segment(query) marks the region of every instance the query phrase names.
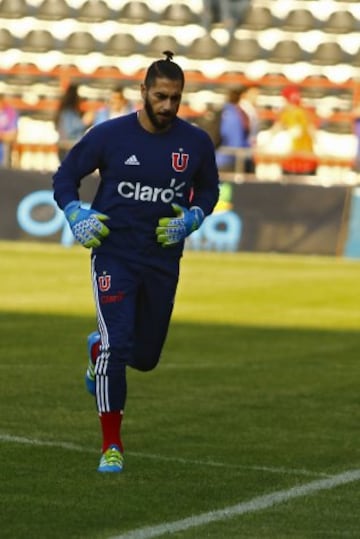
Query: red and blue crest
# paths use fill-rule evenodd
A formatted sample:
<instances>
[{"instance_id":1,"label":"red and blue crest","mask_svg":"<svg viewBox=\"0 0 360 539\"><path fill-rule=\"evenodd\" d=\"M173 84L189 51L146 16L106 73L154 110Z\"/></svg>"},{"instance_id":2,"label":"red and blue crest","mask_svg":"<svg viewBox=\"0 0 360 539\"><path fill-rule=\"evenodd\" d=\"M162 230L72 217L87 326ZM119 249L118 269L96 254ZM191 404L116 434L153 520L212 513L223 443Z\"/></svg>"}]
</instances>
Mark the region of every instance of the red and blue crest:
<instances>
[{"instance_id":1,"label":"red and blue crest","mask_svg":"<svg viewBox=\"0 0 360 539\"><path fill-rule=\"evenodd\" d=\"M105 274L98 277L98 283L99 289L101 292L105 292L110 290L111 284L111 275L110 275Z\"/></svg>"},{"instance_id":2,"label":"red and blue crest","mask_svg":"<svg viewBox=\"0 0 360 539\"><path fill-rule=\"evenodd\" d=\"M188 165L189 158L189 154L188 154L181 152L173 152L172 155L172 168L177 172L181 172L185 171Z\"/></svg>"}]
</instances>

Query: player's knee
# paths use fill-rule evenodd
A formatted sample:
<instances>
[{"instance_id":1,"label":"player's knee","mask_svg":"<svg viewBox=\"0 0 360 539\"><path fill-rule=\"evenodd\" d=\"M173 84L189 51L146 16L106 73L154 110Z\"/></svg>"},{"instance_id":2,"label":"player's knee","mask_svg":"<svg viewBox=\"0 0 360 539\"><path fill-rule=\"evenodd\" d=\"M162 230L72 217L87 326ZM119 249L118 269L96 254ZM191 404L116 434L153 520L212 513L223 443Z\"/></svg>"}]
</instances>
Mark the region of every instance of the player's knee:
<instances>
[{"instance_id":1,"label":"player's knee","mask_svg":"<svg viewBox=\"0 0 360 539\"><path fill-rule=\"evenodd\" d=\"M134 365L133 365L135 369L140 371L143 372L148 372L152 370L156 367L156 364L136 364Z\"/></svg>"},{"instance_id":2,"label":"player's knee","mask_svg":"<svg viewBox=\"0 0 360 539\"><path fill-rule=\"evenodd\" d=\"M135 366L135 369L142 372L148 372L154 369L156 367L152 366L145 365L141 365L139 366Z\"/></svg>"},{"instance_id":3,"label":"player's knee","mask_svg":"<svg viewBox=\"0 0 360 539\"><path fill-rule=\"evenodd\" d=\"M137 370L143 372L148 372L152 370L157 366L159 359L160 358L152 358L146 357L148 358L141 357L143 358L134 358L134 359L131 363L131 367L132 367Z\"/></svg>"}]
</instances>

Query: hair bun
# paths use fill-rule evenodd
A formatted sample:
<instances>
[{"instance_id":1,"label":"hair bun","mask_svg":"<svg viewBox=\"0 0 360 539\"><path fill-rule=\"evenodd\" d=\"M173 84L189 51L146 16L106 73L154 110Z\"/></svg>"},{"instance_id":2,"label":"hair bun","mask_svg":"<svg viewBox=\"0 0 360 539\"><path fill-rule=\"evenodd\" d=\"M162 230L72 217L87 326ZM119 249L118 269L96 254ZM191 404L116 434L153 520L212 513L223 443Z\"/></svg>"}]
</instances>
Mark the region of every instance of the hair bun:
<instances>
[{"instance_id":1,"label":"hair bun","mask_svg":"<svg viewBox=\"0 0 360 539\"><path fill-rule=\"evenodd\" d=\"M171 51L168 50L164 51L163 50L163 54L166 56L166 60L171 61L173 59L174 55L175 54Z\"/></svg>"}]
</instances>

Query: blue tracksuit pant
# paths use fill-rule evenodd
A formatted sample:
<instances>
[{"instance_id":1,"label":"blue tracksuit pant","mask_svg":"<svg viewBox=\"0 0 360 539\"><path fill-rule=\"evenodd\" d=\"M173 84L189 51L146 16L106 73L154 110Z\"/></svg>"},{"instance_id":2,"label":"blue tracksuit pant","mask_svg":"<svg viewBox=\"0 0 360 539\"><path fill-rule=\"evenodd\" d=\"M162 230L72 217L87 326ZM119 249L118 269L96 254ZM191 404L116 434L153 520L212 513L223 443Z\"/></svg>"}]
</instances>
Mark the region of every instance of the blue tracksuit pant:
<instances>
[{"instance_id":1,"label":"blue tracksuit pant","mask_svg":"<svg viewBox=\"0 0 360 539\"><path fill-rule=\"evenodd\" d=\"M98 326L101 339L100 353L96 362L96 402L99 413L124 409L126 397L126 365L142 371L152 370L157 365L166 337L173 308L178 279L179 266L172 272L133 262L105 254L93 254L92 259L92 279Z\"/></svg>"}]
</instances>

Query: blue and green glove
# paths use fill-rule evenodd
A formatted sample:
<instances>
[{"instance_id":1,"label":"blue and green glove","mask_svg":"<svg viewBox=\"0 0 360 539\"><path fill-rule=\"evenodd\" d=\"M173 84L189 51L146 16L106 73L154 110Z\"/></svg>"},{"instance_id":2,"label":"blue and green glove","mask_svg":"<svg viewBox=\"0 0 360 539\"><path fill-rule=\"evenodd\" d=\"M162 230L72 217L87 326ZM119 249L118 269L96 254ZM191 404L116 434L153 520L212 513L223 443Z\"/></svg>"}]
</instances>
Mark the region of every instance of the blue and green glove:
<instances>
[{"instance_id":1,"label":"blue and green glove","mask_svg":"<svg viewBox=\"0 0 360 539\"><path fill-rule=\"evenodd\" d=\"M65 206L64 211L65 216L69 224L75 239L86 248L93 248L101 246L101 241L110 233L109 228L102 222L110 218L108 216L90 208L89 209L82 207L80 201L72 201Z\"/></svg>"},{"instance_id":2,"label":"blue and green glove","mask_svg":"<svg viewBox=\"0 0 360 539\"><path fill-rule=\"evenodd\" d=\"M177 204L172 204L172 207L175 213L176 217L166 217L159 219L157 228L156 229L157 240L164 248L178 243L186 238L186 237L199 228L205 218L203 210L199 207L195 206L188 209Z\"/></svg>"}]
</instances>

